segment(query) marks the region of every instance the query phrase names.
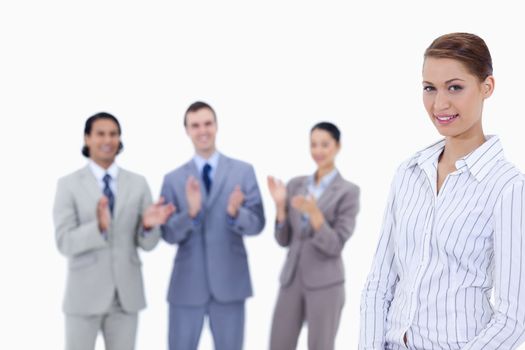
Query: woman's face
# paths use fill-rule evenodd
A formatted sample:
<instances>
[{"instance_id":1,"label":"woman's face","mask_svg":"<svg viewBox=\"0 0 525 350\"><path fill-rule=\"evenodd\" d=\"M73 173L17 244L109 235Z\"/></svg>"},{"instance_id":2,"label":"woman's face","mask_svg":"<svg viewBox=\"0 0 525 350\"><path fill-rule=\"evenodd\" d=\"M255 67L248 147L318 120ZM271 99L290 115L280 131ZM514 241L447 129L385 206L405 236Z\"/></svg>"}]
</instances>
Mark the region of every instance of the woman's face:
<instances>
[{"instance_id":1,"label":"woman's face","mask_svg":"<svg viewBox=\"0 0 525 350\"><path fill-rule=\"evenodd\" d=\"M335 158L338 152L340 147L338 142L334 139L330 133L324 130L320 129L315 129L311 132L310 139L310 147L311 155L313 159L316 163L319 168L323 168L328 166L332 166L335 161Z\"/></svg>"},{"instance_id":2,"label":"woman's face","mask_svg":"<svg viewBox=\"0 0 525 350\"><path fill-rule=\"evenodd\" d=\"M428 114L440 134L446 137L468 137L479 133L483 134L481 120L484 100L492 94L494 87L494 80L492 76L487 77L484 82L480 82L478 77L470 73L462 62L452 59L427 57L423 66L423 102Z\"/></svg>"}]
</instances>

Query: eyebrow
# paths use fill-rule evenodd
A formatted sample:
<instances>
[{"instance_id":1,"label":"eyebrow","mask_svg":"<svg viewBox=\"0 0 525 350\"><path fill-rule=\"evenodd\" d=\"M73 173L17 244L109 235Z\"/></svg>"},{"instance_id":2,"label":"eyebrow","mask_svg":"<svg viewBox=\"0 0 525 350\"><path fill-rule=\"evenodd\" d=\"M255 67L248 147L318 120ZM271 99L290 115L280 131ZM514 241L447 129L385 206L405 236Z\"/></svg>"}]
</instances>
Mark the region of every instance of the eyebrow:
<instances>
[{"instance_id":1,"label":"eyebrow","mask_svg":"<svg viewBox=\"0 0 525 350\"><path fill-rule=\"evenodd\" d=\"M448 80L444 83L447 84L448 84L452 82L457 80L461 81L465 81L463 79L457 78L453 78ZM427 81L423 81L424 84L435 85L432 83Z\"/></svg>"}]
</instances>

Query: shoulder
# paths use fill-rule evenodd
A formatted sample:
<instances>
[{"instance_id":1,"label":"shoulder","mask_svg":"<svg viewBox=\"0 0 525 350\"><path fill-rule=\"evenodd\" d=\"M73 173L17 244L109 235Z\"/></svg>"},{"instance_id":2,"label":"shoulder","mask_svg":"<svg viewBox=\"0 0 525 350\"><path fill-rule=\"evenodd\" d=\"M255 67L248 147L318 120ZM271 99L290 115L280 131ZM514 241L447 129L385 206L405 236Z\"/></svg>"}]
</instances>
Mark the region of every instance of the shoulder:
<instances>
[{"instance_id":1,"label":"shoulder","mask_svg":"<svg viewBox=\"0 0 525 350\"><path fill-rule=\"evenodd\" d=\"M89 175L89 170L86 166L59 178L58 180L58 184L62 186L66 186L70 184L74 184L80 180L85 176Z\"/></svg>"},{"instance_id":2,"label":"shoulder","mask_svg":"<svg viewBox=\"0 0 525 350\"><path fill-rule=\"evenodd\" d=\"M171 180L183 177L186 178L186 173L187 173L192 161L191 160L174 169L165 174L164 178L167 179L171 179Z\"/></svg>"},{"instance_id":3,"label":"shoulder","mask_svg":"<svg viewBox=\"0 0 525 350\"><path fill-rule=\"evenodd\" d=\"M139 184L146 184L147 186L147 181L145 177L143 175L130 171L126 169L122 168L119 167L120 176L127 181L128 181Z\"/></svg>"},{"instance_id":4,"label":"shoulder","mask_svg":"<svg viewBox=\"0 0 525 350\"><path fill-rule=\"evenodd\" d=\"M245 161L226 156L222 154L220 159L219 162L224 162L228 167L232 167L238 170L252 170L254 169L253 165Z\"/></svg>"},{"instance_id":5,"label":"shoulder","mask_svg":"<svg viewBox=\"0 0 525 350\"><path fill-rule=\"evenodd\" d=\"M494 186L502 188L499 198L506 194L513 193L516 191L522 192L525 187L525 176L514 164L510 162L505 159L500 159L494 166L491 170L488 176L489 178L489 182L493 182L493 186L488 187L494 187Z\"/></svg>"},{"instance_id":6,"label":"shoulder","mask_svg":"<svg viewBox=\"0 0 525 350\"><path fill-rule=\"evenodd\" d=\"M287 189L289 190L293 190L301 186L307 182L308 176L304 175L302 176L298 176L293 178L288 181L287 185Z\"/></svg>"},{"instance_id":7,"label":"shoulder","mask_svg":"<svg viewBox=\"0 0 525 350\"><path fill-rule=\"evenodd\" d=\"M392 182L393 185L399 185L399 182L404 178L406 173L412 173L419 167L418 162L420 156L419 152L402 161L395 169L393 174L394 174Z\"/></svg>"},{"instance_id":8,"label":"shoulder","mask_svg":"<svg viewBox=\"0 0 525 350\"><path fill-rule=\"evenodd\" d=\"M354 194L358 195L360 192L360 187L354 183L346 179L340 175L340 185L343 192L348 193Z\"/></svg>"}]
</instances>

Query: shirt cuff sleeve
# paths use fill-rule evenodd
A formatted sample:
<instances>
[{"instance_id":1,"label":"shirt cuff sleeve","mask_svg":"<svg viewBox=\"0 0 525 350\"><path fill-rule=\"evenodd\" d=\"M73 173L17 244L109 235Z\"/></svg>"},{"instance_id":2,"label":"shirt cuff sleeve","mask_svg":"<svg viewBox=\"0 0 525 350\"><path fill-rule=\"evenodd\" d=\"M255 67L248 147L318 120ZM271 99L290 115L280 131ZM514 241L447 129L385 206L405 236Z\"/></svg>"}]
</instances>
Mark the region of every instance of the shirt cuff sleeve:
<instances>
[{"instance_id":1,"label":"shirt cuff sleeve","mask_svg":"<svg viewBox=\"0 0 525 350\"><path fill-rule=\"evenodd\" d=\"M197 215L193 218L191 219L192 221L193 226L195 227L199 226L202 221L202 211L199 211Z\"/></svg>"},{"instance_id":2,"label":"shirt cuff sleeve","mask_svg":"<svg viewBox=\"0 0 525 350\"><path fill-rule=\"evenodd\" d=\"M153 227L149 229L146 229L143 227L141 232L139 233L143 236L142 237L148 236L152 231L156 229L156 227Z\"/></svg>"},{"instance_id":3,"label":"shirt cuff sleeve","mask_svg":"<svg viewBox=\"0 0 525 350\"><path fill-rule=\"evenodd\" d=\"M237 217L233 217L228 214L227 215L227 219L228 223L230 226L234 226L237 220Z\"/></svg>"}]
</instances>

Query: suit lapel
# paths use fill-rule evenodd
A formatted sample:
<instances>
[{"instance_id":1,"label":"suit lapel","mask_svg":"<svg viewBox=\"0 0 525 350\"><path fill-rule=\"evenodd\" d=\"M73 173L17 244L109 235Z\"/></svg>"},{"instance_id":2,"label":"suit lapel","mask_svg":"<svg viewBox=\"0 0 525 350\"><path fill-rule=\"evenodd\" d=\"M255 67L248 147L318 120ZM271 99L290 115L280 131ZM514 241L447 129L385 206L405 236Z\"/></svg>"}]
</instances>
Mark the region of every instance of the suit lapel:
<instances>
[{"instance_id":1,"label":"suit lapel","mask_svg":"<svg viewBox=\"0 0 525 350\"><path fill-rule=\"evenodd\" d=\"M97 203L101 196L101 190L97 181L89 166L85 166L82 171L80 180L82 184L82 187L88 195L86 198L90 198L93 202Z\"/></svg>"},{"instance_id":2,"label":"suit lapel","mask_svg":"<svg viewBox=\"0 0 525 350\"><path fill-rule=\"evenodd\" d=\"M208 208L212 206L214 202L223 188L223 185L225 181L227 172L228 172L229 160L224 155L220 155L216 171L213 178L210 193L206 201L206 205Z\"/></svg>"},{"instance_id":3,"label":"suit lapel","mask_svg":"<svg viewBox=\"0 0 525 350\"><path fill-rule=\"evenodd\" d=\"M342 183L342 178L340 174L337 174L334 179L330 182L328 186L317 201L317 205L324 213L333 202L334 196L340 188Z\"/></svg>"},{"instance_id":4,"label":"suit lapel","mask_svg":"<svg viewBox=\"0 0 525 350\"><path fill-rule=\"evenodd\" d=\"M119 169L117 177L117 189L115 197L115 206L113 215L115 218L118 217L121 212L125 207L125 203L127 202L127 198L131 190L132 190L129 175L125 170Z\"/></svg>"}]
</instances>

